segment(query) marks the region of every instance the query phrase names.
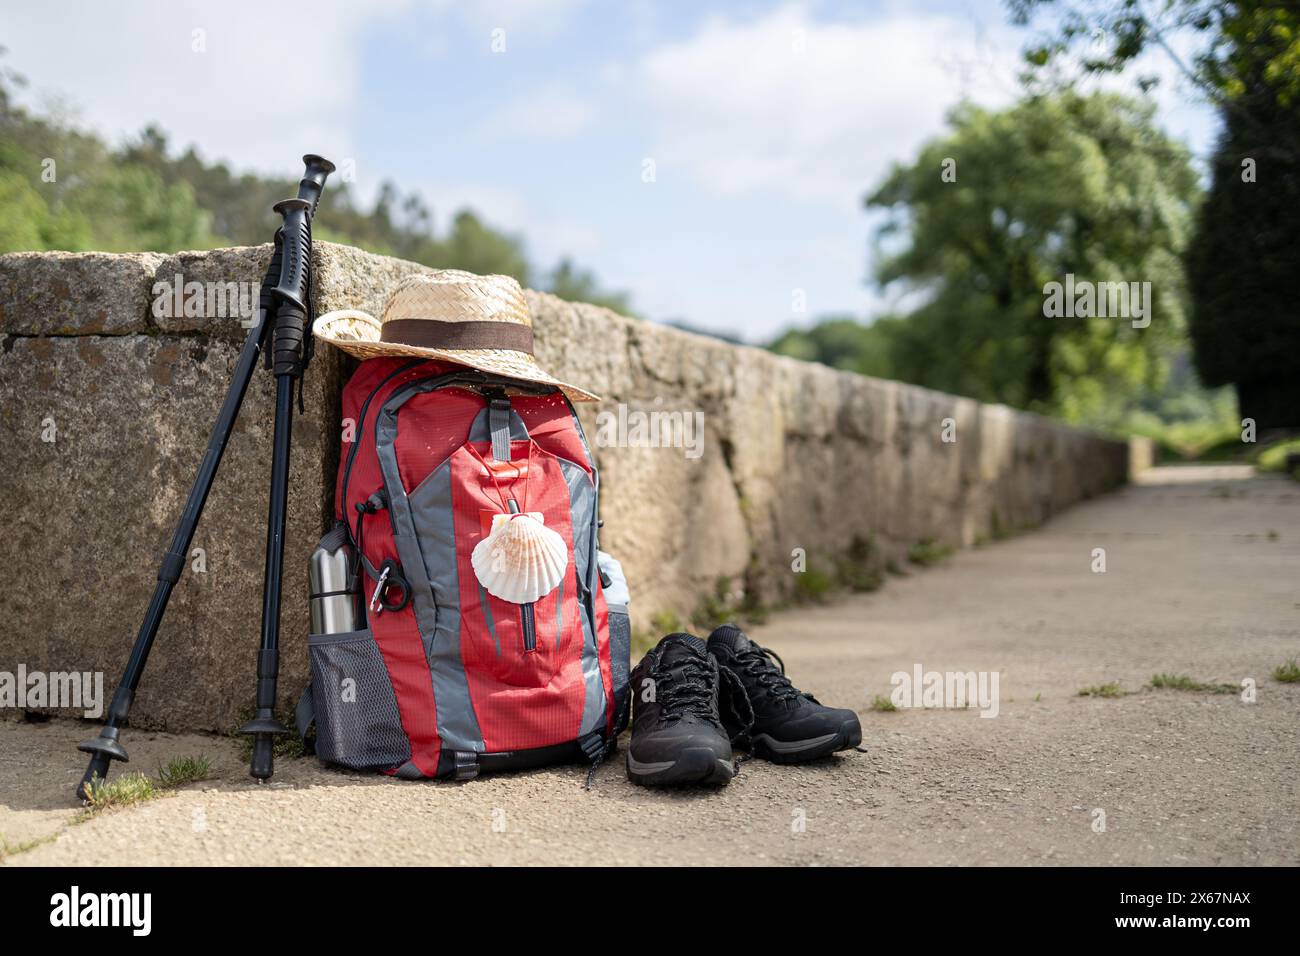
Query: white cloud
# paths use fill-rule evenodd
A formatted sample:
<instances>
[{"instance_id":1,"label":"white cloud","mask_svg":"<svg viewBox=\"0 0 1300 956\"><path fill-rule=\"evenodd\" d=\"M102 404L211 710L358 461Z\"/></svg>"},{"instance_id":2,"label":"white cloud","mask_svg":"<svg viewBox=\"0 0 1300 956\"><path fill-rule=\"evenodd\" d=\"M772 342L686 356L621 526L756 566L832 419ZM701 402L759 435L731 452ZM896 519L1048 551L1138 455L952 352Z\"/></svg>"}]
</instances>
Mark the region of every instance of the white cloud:
<instances>
[{"instance_id":1,"label":"white cloud","mask_svg":"<svg viewBox=\"0 0 1300 956\"><path fill-rule=\"evenodd\" d=\"M553 84L532 91L492 113L476 129L474 134L488 141L503 139L514 139L522 136L561 138L574 135L589 127L596 115L595 104L565 84Z\"/></svg>"},{"instance_id":2,"label":"white cloud","mask_svg":"<svg viewBox=\"0 0 1300 956\"><path fill-rule=\"evenodd\" d=\"M987 106L1008 102L1015 96L1016 47L994 47L976 26L951 17L911 14L854 23L819 23L798 6L784 6L748 23L711 18L691 38L653 50L637 64L637 83L656 120L656 137L651 145L662 181L679 166L709 189L727 195L769 188L791 197L852 204L885 171L889 160L909 157L922 140L941 131L944 112L965 94Z\"/></svg>"},{"instance_id":3,"label":"white cloud","mask_svg":"<svg viewBox=\"0 0 1300 956\"><path fill-rule=\"evenodd\" d=\"M311 150L336 159L357 154L351 131L358 104L360 47L355 38L362 25L382 24L386 16L407 6L406 0L380 0L363 4L345 0L319 0L309 6L230 0L219 5L195 2L106 4L92 0L67 0L58 4L11 6L0 13L0 29L11 66L28 77L32 87L75 106L77 120L114 142L157 121L178 148L200 143L205 158L226 160L241 168L297 174L296 155ZM267 167L285 156L287 167Z\"/></svg>"},{"instance_id":4,"label":"white cloud","mask_svg":"<svg viewBox=\"0 0 1300 956\"><path fill-rule=\"evenodd\" d=\"M507 30L507 52L511 44L512 31L520 31L521 36L548 38L571 24L573 16L589 0L476 0L472 4L462 0L429 0L429 7L438 12L453 12L465 22L479 29L488 30L499 28Z\"/></svg>"}]
</instances>

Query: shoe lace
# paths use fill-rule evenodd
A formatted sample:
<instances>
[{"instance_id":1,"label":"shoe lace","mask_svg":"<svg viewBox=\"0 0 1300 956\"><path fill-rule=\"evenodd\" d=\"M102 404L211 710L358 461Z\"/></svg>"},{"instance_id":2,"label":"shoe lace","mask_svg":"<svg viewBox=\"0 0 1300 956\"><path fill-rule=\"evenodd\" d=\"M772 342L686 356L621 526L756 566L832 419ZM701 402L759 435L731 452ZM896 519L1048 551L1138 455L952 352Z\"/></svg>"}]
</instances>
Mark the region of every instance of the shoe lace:
<instances>
[{"instance_id":1,"label":"shoe lace","mask_svg":"<svg viewBox=\"0 0 1300 956\"><path fill-rule=\"evenodd\" d=\"M719 665L720 689L720 707L726 711L722 716L724 728L728 731L731 742L736 746L748 747L755 717L744 683L734 670L724 665ZM735 764L738 768L739 764L748 758L743 756L736 759Z\"/></svg>"},{"instance_id":2,"label":"shoe lace","mask_svg":"<svg viewBox=\"0 0 1300 956\"><path fill-rule=\"evenodd\" d=\"M732 657L732 667L760 686L773 698L779 700L793 700L802 696L811 700L811 696L803 693L796 688L785 674L783 661L775 652L751 642L749 646Z\"/></svg>"},{"instance_id":3,"label":"shoe lace","mask_svg":"<svg viewBox=\"0 0 1300 956\"><path fill-rule=\"evenodd\" d=\"M669 666L658 664L651 667L650 675L655 682L655 692L662 718L671 721L689 715L709 719L716 719L714 710L716 697L717 675L717 664L711 660L692 657L680 657Z\"/></svg>"}]
</instances>

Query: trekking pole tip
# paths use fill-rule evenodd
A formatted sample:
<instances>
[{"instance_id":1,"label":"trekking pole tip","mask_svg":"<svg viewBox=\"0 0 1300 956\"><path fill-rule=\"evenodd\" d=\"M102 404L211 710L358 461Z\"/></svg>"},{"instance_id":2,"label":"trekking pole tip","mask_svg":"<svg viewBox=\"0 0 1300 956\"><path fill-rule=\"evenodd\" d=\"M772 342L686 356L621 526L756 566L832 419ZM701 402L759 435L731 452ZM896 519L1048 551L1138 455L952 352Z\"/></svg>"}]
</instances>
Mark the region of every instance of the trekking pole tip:
<instances>
[{"instance_id":1,"label":"trekking pole tip","mask_svg":"<svg viewBox=\"0 0 1300 956\"><path fill-rule=\"evenodd\" d=\"M89 792L87 788L102 785L106 778L111 761L116 760L127 762L129 758L126 752L117 741L118 728L105 725L99 737L79 744L77 749L91 755L87 768L77 788L76 797L82 803L89 803Z\"/></svg>"},{"instance_id":2,"label":"trekking pole tip","mask_svg":"<svg viewBox=\"0 0 1300 956\"><path fill-rule=\"evenodd\" d=\"M253 752L250 764L250 775L260 783L264 783L273 773L273 760L274 738L270 733L258 733L254 739Z\"/></svg>"},{"instance_id":3,"label":"trekking pole tip","mask_svg":"<svg viewBox=\"0 0 1300 956\"><path fill-rule=\"evenodd\" d=\"M90 803L93 790L97 785L102 785L106 778L110 761L106 755L96 753L91 759L87 768L77 787L76 798L83 805Z\"/></svg>"}]
</instances>

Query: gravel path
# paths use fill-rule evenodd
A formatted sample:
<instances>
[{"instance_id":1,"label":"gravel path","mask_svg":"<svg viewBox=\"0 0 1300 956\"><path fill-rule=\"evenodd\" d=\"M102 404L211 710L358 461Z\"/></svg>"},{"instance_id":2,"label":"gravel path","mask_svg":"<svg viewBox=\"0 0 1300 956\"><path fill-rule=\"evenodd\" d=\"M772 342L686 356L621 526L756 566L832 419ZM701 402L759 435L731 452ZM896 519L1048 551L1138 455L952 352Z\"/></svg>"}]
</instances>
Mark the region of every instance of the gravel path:
<instances>
[{"instance_id":1,"label":"gravel path","mask_svg":"<svg viewBox=\"0 0 1300 956\"><path fill-rule=\"evenodd\" d=\"M84 724L0 722L0 825L12 864L385 864L766 864L1300 864L1300 685L1276 682L1271 670L1300 653L1300 484L1231 468L1156 469L1137 485L1074 509L1034 533L958 554L941 566L894 579L881 591L826 606L778 614L751 635L781 653L796 683L827 701L860 709L869 750L794 769L751 761L724 791L653 792L626 783L620 756L601 768L594 791L584 792L581 768L561 768L459 784L403 782L326 770L310 759L280 762L273 785L254 786L229 741L209 737L127 734L134 768L150 771L172 756L201 753L213 758L217 778L141 806L103 813L77 825L67 797L84 766L74 742L89 735ZM998 716L982 719L977 709L870 710L873 697L890 694L892 673L925 670L1000 672ZM1233 693L1148 688L1154 673L1181 674L1208 683L1256 682L1255 703ZM1112 682L1128 693L1114 698L1080 697L1079 689ZM1093 572L1094 548L1105 548L1106 573Z\"/></svg>"}]
</instances>

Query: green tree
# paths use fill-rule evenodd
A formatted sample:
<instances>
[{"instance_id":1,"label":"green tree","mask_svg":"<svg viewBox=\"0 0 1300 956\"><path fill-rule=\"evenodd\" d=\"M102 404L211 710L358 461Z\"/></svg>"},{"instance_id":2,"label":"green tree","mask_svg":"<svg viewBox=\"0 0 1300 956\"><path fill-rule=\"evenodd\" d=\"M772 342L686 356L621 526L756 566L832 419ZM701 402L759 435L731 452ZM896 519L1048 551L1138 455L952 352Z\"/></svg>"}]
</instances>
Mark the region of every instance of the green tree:
<instances>
[{"instance_id":1,"label":"green tree","mask_svg":"<svg viewBox=\"0 0 1300 956\"><path fill-rule=\"evenodd\" d=\"M1010 0L1016 22L1030 24L1053 12L1052 32L1025 51L1033 77L1059 83L1059 65L1074 62L1088 73L1121 73L1149 48L1160 48L1219 110L1223 129L1212 163L1212 184L1188 251L1191 324L1197 370L1208 385L1234 384L1242 416L1254 418L1260 427L1300 427L1300 323L1292 293L1300 234L1300 106L1300 6L1292 2L1177 0L1149 4L1128 0L1058 3L1053 0ZM1189 58L1180 57L1170 39L1176 35L1200 41Z\"/></svg>"},{"instance_id":2,"label":"green tree","mask_svg":"<svg viewBox=\"0 0 1300 956\"><path fill-rule=\"evenodd\" d=\"M890 360L900 377L935 388L1060 414L1074 421L1109 418L1139 390L1160 385L1170 348L1185 336L1184 280L1180 261L1199 187L1186 150L1153 125L1153 106L1112 94L1034 96L1001 113L964 105L951 114L952 134L927 144L914 164L896 167L865 203L890 214L877 237L879 283L900 285L921 304L888 331ZM1149 326L1141 329L1125 319L1048 317L1044 312L1046 286L1069 275L1088 282L1150 282Z\"/></svg>"},{"instance_id":3,"label":"green tree","mask_svg":"<svg viewBox=\"0 0 1300 956\"><path fill-rule=\"evenodd\" d=\"M832 316L823 318L808 328L787 330L767 346L774 352L809 361L814 361L836 368L879 377L898 377L894 358L900 322L897 318L883 317L868 325L851 316Z\"/></svg>"},{"instance_id":4,"label":"green tree","mask_svg":"<svg viewBox=\"0 0 1300 956\"><path fill-rule=\"evenodd\" d=\"M592 272L578 267L567 257L561 260L548 276L548 291L568 301L585 302L603 306L625 315L634 315L627 293L603 290Z\"/></svg>"},{"instance_id":5,"label":"green tree","mask_svg":"<svg viewBox=\"0 0 1300 956\"><path fill-rule=\"evenodd\" d=\"M0 209L5 210L0 220L0 253L19 250L45 249L45 235L49 218L49 211L43 198L30 185L24 177L10 169L0 168Z\"/></svg>"},{"instance_id":6,"label":"green tree","mask_svg":"<svg viewBox=\"0 0 1300 956\"><path fill-rule=\"evenodd\" d=\"M192 191L197 204L208 212L214 244L253 245L263 243L280 222L270 207L277 201L295 193L295 185L289 177L281 180L258 177L251 174L235 175L223 163L207 164L192 148L174 158L169 155L169 144L166 134L155 125L150 125L121 149L116 157L117 165L147 169L165 187L184 186ZM333 189L332 185L325 195L328 200Z\"/></svg>"},{"instance_id":7,"label":"green tree","mask_svg":"<svg viewBox=\"0 0 1300 956\"><path fill-rule=\"evenodd\" d=\"M126 165L101 169L83 186L79 187L72 201L91 226L91 248L113 252L140 251L168 251L211 248L219 243L209 230L210 215L196 203L192 189L185 182L165 185L156 174L142 167Z\"/></svg>"},{"instance_id":8,"label":"green tree","mask_svg":"<svg viewBox=\"0 0 1300 956\"><path fill-rule=\"evenodd\" d=\"M524 284L529 284L530 270L524 254L522 239L495 231L488 227L471 211L463 210L455 215L450 233L447 237L440 252L441 261L432 263L442 268L454 268L482 274L500 274L513 276Z\"/></svg>"},{"instance_id":9,"label":"green tree","mask_svg":"<svg viewBox=\"0 0 1300 956\"><path fill-rule=\"evenodd\" d=\"M1235 384L1241 416L1253 418L1260 429L1300 427L1300 309L1296 306L1295 283L1300 261L1300 163L1287 157L1300 157L1300 97L1286 102L1267 78L1268 51L1264 49L1241 102L1248 106L1244 111L1224 111L1225 127L1212 162L1212 185L1199 217L1197 233L1188 254L1188 273L1192 296L1191 327L1199 374L1208 385ZM1272 133L1264 141L1256 134L1254 119L1266 120Z\"/></svg>"},{"instance_id":10,"label":"green tree","mask_svg":"<svg viewBox=\"0 0 1300 956\"><path fill-rule=\"evenodd\" d=\"M1023 27L1049 20L1048 31L1033 40L1023 53L1029 68L1026 79L1051 85L1072 84L1074 77L1060 68L1072 62L1088 74L1119 74L1131 68L1140 56L1154 49L1168 56L1183 76L1212 101L1238 114L1239 122L1261 134L1267 132L1270 114L1260 101L1236 102L1263 80L1283 103L1300 98L1300 6L1275 0L1065 0L1007 0L1013 21ZM1200 41L1189 59L1175 51L1174 37L1191 37ZM1138 78L1143 87L1152 87L1158 80L1149 75Z\"/></svg>"}]
</instances>

